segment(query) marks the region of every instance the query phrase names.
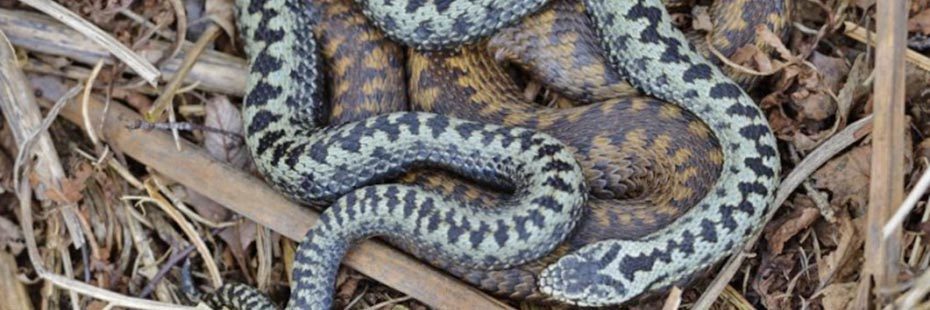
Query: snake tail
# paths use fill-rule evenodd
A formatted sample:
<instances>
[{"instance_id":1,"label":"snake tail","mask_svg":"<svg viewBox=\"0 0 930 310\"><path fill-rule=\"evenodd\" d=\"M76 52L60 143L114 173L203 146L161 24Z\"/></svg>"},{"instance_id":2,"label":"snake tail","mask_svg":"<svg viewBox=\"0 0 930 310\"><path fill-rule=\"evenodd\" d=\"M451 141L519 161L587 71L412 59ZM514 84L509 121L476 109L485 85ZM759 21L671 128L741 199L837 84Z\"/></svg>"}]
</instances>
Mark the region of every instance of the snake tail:
<instances>
[{"instance_id":1,"label":"snake tail","mask_svg":"<svg viewBox=\"0 0 930 310\"><path fill-rule=\"evenodd\" d=\"M221 309L225 308L238 309L271 310L277 310L268 297L256 291L254 288L244 284L228 282L221 286L216 290L206 295L204 302L211 307L215 309Z\"/></svg>"}]
</instances>

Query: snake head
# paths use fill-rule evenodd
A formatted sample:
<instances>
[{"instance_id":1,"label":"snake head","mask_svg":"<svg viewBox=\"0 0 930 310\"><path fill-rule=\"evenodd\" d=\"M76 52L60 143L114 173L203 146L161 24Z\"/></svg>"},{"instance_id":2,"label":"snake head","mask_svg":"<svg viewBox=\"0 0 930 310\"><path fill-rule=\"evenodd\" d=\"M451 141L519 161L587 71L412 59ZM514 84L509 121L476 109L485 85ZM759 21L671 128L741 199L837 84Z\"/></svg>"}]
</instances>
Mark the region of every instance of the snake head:
<instances>
[{"instance_id":1,"label":"snake head","mask_svg":"<svg viewBox=\"0 0 930 310\"><path fill-rule=\"evenodd\" d=\"M542 292L560 301L581 306L599 306L619 304L635 296L635 293L631 295L627 285L605 272L609 269L609 259L604 259L604 255L592 255L592 250L581 253L577 252L564 256L555 263L547 267L541 274L539 280L539 287ZM620 250L615 248L606 250L612 252Z\"/></svg>"}]
</instances>

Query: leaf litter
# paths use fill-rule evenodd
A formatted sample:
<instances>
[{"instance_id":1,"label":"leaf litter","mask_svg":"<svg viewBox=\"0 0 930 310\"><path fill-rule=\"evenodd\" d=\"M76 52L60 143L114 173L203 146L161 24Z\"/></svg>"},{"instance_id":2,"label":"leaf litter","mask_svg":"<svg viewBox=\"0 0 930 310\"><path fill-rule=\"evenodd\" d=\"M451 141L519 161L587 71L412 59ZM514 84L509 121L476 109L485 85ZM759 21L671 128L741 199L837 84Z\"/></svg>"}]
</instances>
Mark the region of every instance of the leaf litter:
<instances>
[{"instance_id":1,"label":"leaf litter","mask_svg":"<svg viewBox=\"0 0 930 310\"><path fill-rule=\"evenodd\" d=\"M200 255L192 254L171 260L191 247L176 223L152 203L131 202L125 198L147 195L138 185L161 175L117 150L95 150L77 126L60 120L52 128L59 151L71 164L60 191L43 190L37 193L50 205L76 204L91 242L88 249L68 248L54 209L43 209L36 227L41 233L40 245L56 264L68 263L76 278L122 294L136 296L151 286L149 298L176 303L183 301L185 274L191 274L197 288L210 286ZM807 186L794 192L764 229L762 241L729 284L740 298L718 298L714 309L775 308L843 309L853 306L863 262L864 227L870 179L871 141L867 138L833 157L806 180ZM778 138L786 174L802 159L852 122L871 114L871 49L845 37L837 25L844 21L874 21L874 0L849 0L841 1L799 1L792 9L792 26L783 38L764 29L757 31L758 39L773 49L770 54L755 46L741 47L729 61L754 71L765 72L751 93L764 110ZM203 218L228 226L215 227L189 220L212 250L212 259L220 266L224 279L269 284L267 290L276 301L286 298L292 254L297 244L271 232L270 246L260 247L256 241L263 232L254 222L240 218L221 204L170 180L163 191L177 196ZM180 136L202 147L217 160L254 174L255 170L241 141L242 125L235 96L195 89L178 93L172 102L181 124L191 124ZM144 1L60 0L65 6L101 27L128 46L139 46L154 40L171 40L179 17L169 1L149 0ZM909 184L927 167L930 160L930 115L927 72L908 68L908 143L905 152ZM358 310L376 305L392 309L426 309L423 304L345 267L339 274L338 304ZM19 47L31 64L26 68L39 96L60 93L75 83L66 72L87 72L93 64ZM9 183L13 162L0 155L0 203L0 249L15 256L24 277L34 277L34 271L24 258L21 229ZM905 223L904 261L909 264L901 276L902 289L892 295L916 289L912 280L927 270L930 260L926 202L921 202ZM96 83L95 96L145 112L159 93L138 84L123 67L107 65ZM215 19L225 32L235 32L226 1L205 1L209 8L183 16L192 34L205 19ZM705 31L714 27L705 7L708 1L689 1L701 4L692 9L676 10L676 22L692 31ZM910 1L909 36L930 35L930 5L925 1ZM70 304L70 295L59 290L39 298L40 285L29 285L34 305L56 308ZM681 292L684 307L701 294L701 290L714 273L713 268L706 277ZM214 41L213 49L242 56L241 51L227 34ZM78 302L86 308L105 308L105 304L88 297ZM8 142L0 143L2 155L16 154L15 146ZM823 217L821 199L836 216L832 222ZM2 9L28 10L14 2L0 1ZM527 304L512 304L523 309L547 309L551 307ZM57 76L37 69L41 65L63 73ZM637 308L654 308L664 300L633 306ZM257 257L262 255L273 258L268 266ZM930 306L925 295L920 306ZM68 259L56 253L69 252ZM10 136L0 130L0 138Z\"/></svg>"}]
</instances>

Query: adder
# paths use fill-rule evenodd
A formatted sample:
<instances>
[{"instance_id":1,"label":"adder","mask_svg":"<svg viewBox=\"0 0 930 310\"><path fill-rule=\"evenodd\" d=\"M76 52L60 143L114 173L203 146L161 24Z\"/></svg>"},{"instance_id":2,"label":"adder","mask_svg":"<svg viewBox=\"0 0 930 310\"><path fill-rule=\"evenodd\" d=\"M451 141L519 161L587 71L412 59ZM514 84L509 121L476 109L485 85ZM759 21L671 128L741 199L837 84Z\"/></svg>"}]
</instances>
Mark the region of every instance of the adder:
<instances>
[{"instance_id":1,"label":"adder","mask_svg":"<svg viewBox=\"0 0 930 310\"><path fill-rule=\"evenodd\" d=\"M253 67L244 108L249 146L266 178L293 198L309 203L334 201L302 244L295 262L295 285L289 307L324 308L332 301L332 282L340 257L356 239L380 233L421 246L416 252L478 269L505 269L535 260L559 244L576 223L586 195L578 166L559 141L535 132L463 121L430 114L398 113L334 127L321 127L318 57L313 37L295 32L297 25L315 27L319 12L301 10L301 2L290 1L240 2L242 27ZM761 113L745 93L690 48L681 33L671 27L667 13L658 1L603 2L590 0L584 3L598 30L612 67L639 88L661 99L676 102L710 126L710 131L721 143L723 168L710 193L670 224L646 236L630 240L605 240L584 245L560 258L540 272L539 289L551 297L567 303L592 306L619 303L697 272L736 248L750 234L770 203L779 170L775 141ZM368 1L363 4L365 14L396 40L421 49L439 49L469 43L539 8L545 1L486 2L452 1L437 3ZM517 188L509 206L489 210L455 202L406 185L373 185L425 160L484 183ZM358 163L348 160L367 161L353 176L336 171ZM402 154L395 162L377 162L374 155ZM464 225L471 217L486 220L488 216L499 216L480 225ZM408 143L388 143L378 138ZM540 244L527 245L528 238ZM533 210L547 211L533 216Z\"/></svg>"}]
</instances>

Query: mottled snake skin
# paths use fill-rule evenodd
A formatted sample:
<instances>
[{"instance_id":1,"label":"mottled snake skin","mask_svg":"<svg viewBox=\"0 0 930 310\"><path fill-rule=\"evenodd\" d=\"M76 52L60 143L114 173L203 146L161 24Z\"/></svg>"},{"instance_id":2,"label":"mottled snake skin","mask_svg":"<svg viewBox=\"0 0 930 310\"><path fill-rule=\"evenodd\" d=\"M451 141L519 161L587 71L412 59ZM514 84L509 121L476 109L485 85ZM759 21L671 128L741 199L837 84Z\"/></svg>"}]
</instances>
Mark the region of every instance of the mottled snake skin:
<instances>
[{"instance_id":1,"label":"mottled snake skin","mask_svg":"<svg viewBox=\"0 0 930 310\"><path fill-rule=\"evenodd\" d=\"M298 27L315 27L316 15L303 1L239 1L240 24L252 66L243 109L248 147L259 169L274 186L291 197L305 203L331 204L298 249L293 272L297 281L288 308L328 308L331 304L336 272L341 258L354 243L372 236L387 236L419 245L424 251L476 268L503 268L533 260L549 252L571 232L580 215L587 193L579 165L562 143L550 136L524 129L481 124L428 113L396 113L373 117L362 121L327 127L322 124L317 45L311 33L296 31ZM483 183L515 186L519 193L499 208L488 211L409 186L376 184L419 166L440 167Z\"/></svg>"},{"instance_id":2,"label":"mottled snake skin","mask_svg":"<svg viewBox=\"0 0 930 310\"><path fill-rule=\"evenodd\" d=\"M672 26L670 17L658 0L627 1L590 1L584 2L597 27L609 59L635 86L656 97L678 103L708 123L723 148L724 168L712 193L666 228L639 240L604 241L587 246L562 258L543 272L540 282L542 292L576 304L592 306L620 303L651 289L665 287L676 280L701 270L740 247L746 238L759 227L774 196L780 168L775 139L764 116L747 94L691 48L682 33Z\"/></svg>"},{"instance_id":3,"label":"mottled snake skin","mask_svg":"<svg viewBox=\"0 0 930 310\"><path fill-rule=\"evenodd\" d=\"M312 36L294 30L315 26L315 12L309 11L298 0L256 1L239 0L240 20L252 66L249 86L243 110L248 145L261 172L281 191L303 202L324 204L334 201L300 247L295 263L293 291L288 308L328 308L331 304L335 274L341 258L356 240L378 234L424 246L419 251L436 254L466 266L492 269L518 265L545 255L571 231L586 197L579 165L558 140L529 130L474 123L426 113L396 113L333 127L322 126L317 47ZM775 140L764 117L749 96L696 52L672 23L660 0L589 0L585 2L612 65L636 87L660 99L675 102L707 123L723 148L724 168L711 193L669 226L638 240L606 240L584 246L547 267L537 282L542 291L563 302L586 306L617 304L700 271L736 249L759 225L772 199L780 168ZM421 49L443 49L472 42L538 9L545 0L451 0L445 1L359 0L366 14L392 38ZM404 185L373 185L421 165L438 166L483 183L511 185L517 189L513 199L500 209L481 209Z\"/></svg>"}]
</instances>

